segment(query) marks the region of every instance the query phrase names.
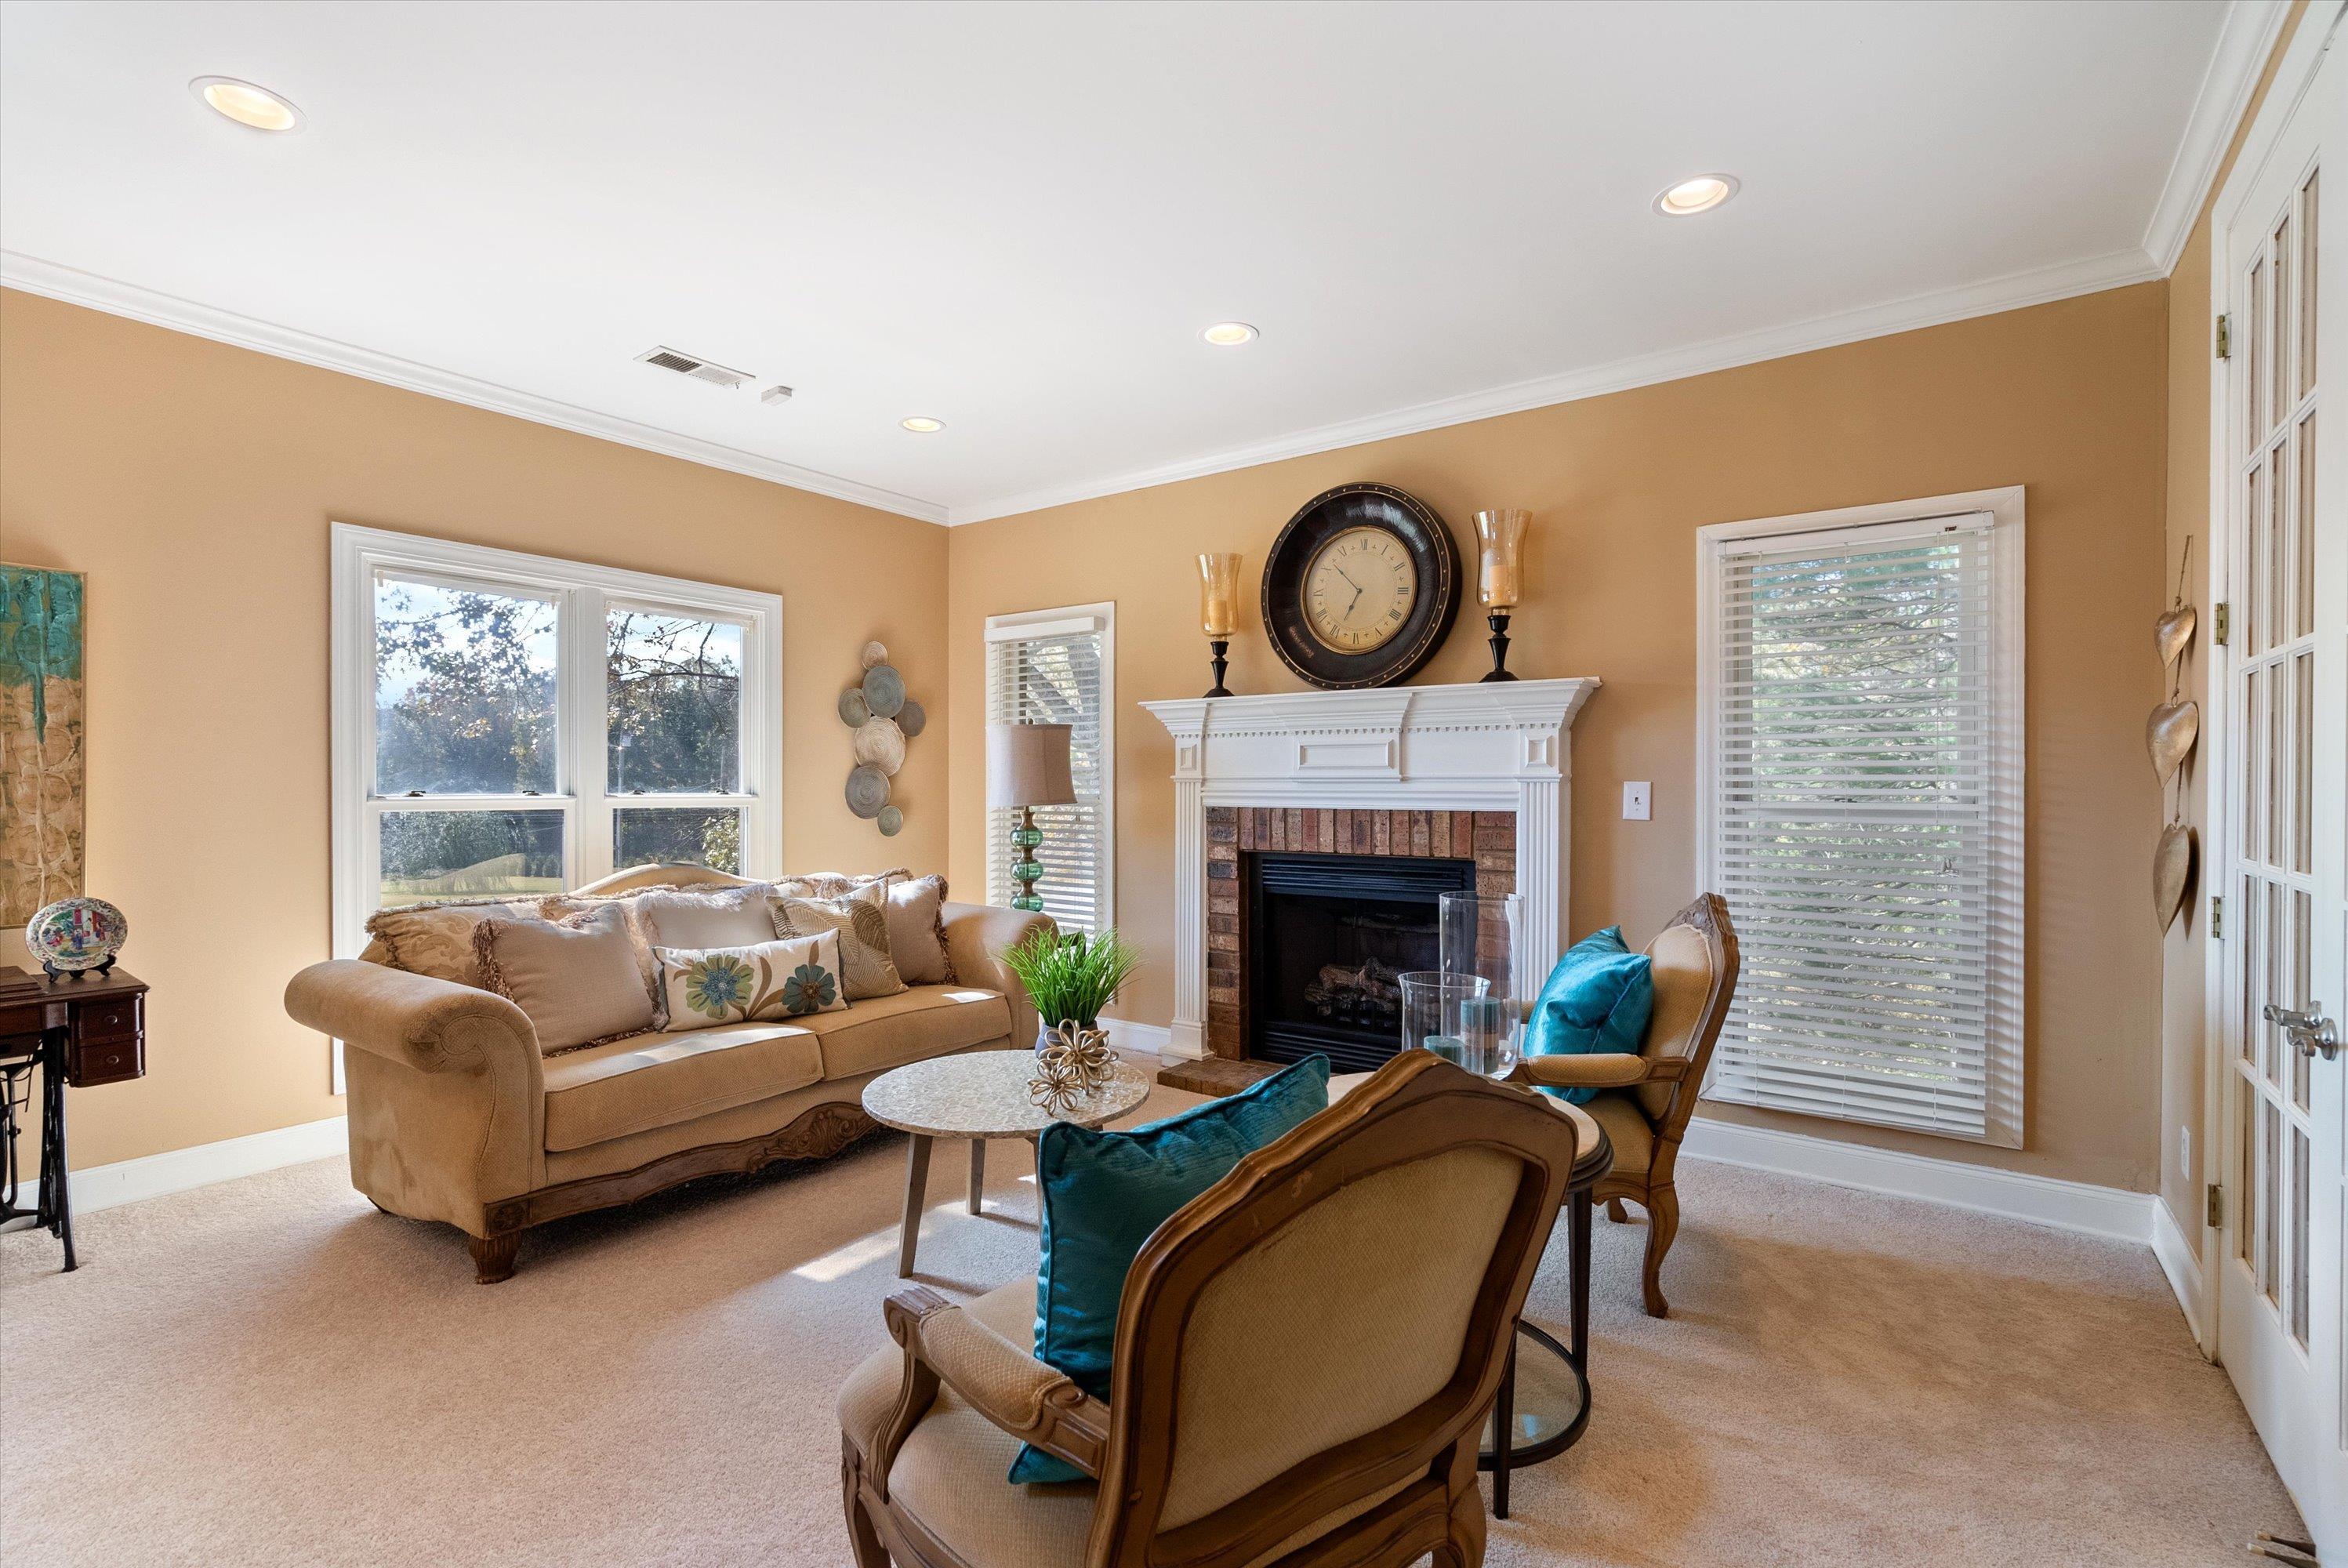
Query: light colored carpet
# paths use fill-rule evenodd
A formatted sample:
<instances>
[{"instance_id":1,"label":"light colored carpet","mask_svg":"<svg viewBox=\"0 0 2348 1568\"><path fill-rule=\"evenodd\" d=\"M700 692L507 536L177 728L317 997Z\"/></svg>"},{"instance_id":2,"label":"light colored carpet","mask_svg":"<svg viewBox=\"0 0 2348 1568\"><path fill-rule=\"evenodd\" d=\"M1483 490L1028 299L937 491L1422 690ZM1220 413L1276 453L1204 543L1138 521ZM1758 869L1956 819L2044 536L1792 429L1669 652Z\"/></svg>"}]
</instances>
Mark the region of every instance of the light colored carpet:
<instances>
[{"instance_id":1,"label":"light colored carpet","mask_svg":"<svg viewBox=\"0 0 2348 1568\"><path fill-rule=\"evenodd\" d=\"M853 1363L884 1339L878 1308L893 1278L903 1142L890 1138L816 1168L696 1191L562 1224L526 1242L514 1280L479 1288L452 1232L382 1216L349 1188L340 1161L317 1163L88 1216L81 1228L83 1269L60 1276L46 1236L0 1236L0 1553L14 1564L844 1564L832 1394ZM1645 1229L1597 1222L1593 1424L1577 1449L1517 1477L1514 1519L1492 1525L1493 1564L2216 1564L2240 1562L2250 1532L2296 1520L2222 1373L2201 1362L2147 1251L1689 1161L1681 1178L1686 1217L1666 1275L1676 1315L1657 1323L1637 1310L1636 1262ZM941 1149L922 1246L922 1282L970 1294L1033 1270L1035 1241L1025 1150L993 1144L989 1214L961 1212L959 1147ZM1561 1241L1537 1284L1531 1315L1561 1326L1568 1300Z\"/></svg>"}]
</instances>

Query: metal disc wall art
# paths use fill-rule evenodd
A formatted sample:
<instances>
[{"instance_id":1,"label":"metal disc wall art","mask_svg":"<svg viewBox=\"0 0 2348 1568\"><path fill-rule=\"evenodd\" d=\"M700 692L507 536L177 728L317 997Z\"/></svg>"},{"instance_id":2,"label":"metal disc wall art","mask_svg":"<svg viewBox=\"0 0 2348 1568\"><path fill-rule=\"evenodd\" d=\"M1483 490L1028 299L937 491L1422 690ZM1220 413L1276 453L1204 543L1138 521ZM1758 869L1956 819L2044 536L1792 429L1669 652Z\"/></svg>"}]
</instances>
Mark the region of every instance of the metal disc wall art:
<instances>
[{"instance_id":1,"label":"metal disc wall art","mask_svg":"<svg viewBox=\"0 0 2348 1568\"><path fill-rule=\"evenodd\" d=\"M880 641L870 641L860 652L861 679L842 691L838 703L839 717L852 731L851 748L855 764L845 786L850 809L860 818L874 820L883 836L895 836L903 827L903 810L891 802L891 780L906 761L908 739L925 727L926 717L920 705L908 699L901 673L888 663L888 650Z\"/></svg>"}]
</instances>

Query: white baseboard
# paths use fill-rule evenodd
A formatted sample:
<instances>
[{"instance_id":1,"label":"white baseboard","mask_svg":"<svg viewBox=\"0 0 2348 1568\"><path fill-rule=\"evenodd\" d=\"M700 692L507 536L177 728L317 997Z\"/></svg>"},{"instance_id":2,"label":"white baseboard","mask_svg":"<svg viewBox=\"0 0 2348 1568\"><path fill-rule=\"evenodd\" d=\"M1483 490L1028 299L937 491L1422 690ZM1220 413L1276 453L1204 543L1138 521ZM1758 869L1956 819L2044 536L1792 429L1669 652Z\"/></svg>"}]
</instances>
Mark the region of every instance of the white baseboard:
<instances>
[{"instance_id":1,"label":"white baseboard","mask_svg":"<svg viewBox=\"0 0 2348 1568\"><path fill-rule=\"evenodd\" d=\"M1105 1017L1100 1022L1108 1035L1113 1048L1124 1055L1142 1055L1163 1059L1168 1057L1171 1033L1168 1027Z\"/></svg>"},{"instance_id":2,"label":"white baseboard","mask_svg":"<svg viewBox=\"0 0 2348 1568\"><path fill-rule=\"evenodd\" d=\"M2198 1243L2189 1238L2166 1203L2156 1196L2153 1202L2153 1225L2152 1246L2156 1256L2175 1294L2196 1342L2208 1350L2199 1309L2204 1283Z\"/></svg>"},{"instance_id":3,"label":"white baseboard","mask_svg":"<svg viewBox=\"0 0 2348 1568\"><path fill-rule=\"evenodd\" d=\"M2157 1196L1887 1150L1697 1117L1688 1125L1684 1151L1690 1156L1904 1197L2147 1245L2152 1244Z\"/></svg>"},{"instance_id":4,"label":"white baseboard","mask_svg":"<svg viewBox=\"0 0 2348 1568\"><path fill-rule=\"evenodd\" d=\"M345 1153L347 1148L346 1118L335 1117L131 1160L73 1171L69 1175L68 1192L74 1212L82 1213Z\"/></svg>"}]
</instances>

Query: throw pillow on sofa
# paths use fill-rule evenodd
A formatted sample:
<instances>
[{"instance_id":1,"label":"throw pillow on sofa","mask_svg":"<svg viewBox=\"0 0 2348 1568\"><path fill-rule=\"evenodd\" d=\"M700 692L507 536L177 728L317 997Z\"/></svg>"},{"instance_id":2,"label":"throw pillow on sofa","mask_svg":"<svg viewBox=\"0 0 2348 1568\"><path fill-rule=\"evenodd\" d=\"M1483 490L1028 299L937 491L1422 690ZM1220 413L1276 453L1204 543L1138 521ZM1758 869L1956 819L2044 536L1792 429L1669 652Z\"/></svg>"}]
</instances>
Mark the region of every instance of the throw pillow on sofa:
<instances>
[{"instance_id":1,"label":"throw pillow on sofa","mask_svg":"<svg viewBox=\"0 0 2348 1568\"><path fill-rule=\"evenodd\" d=\"M649 944L655 948L704 949L750 945L774 939L777 934L773 913L774 888L765 883L713 890L683 888L640 894L633 904Z\"/></svg>"},{"instance_id":2,"label":"throw pillow on sofa","mask_svg":"<svg viewBox=\"0 0 2348 1568\"><path fill-rule=\"evenodd\" d=\"M670 1031L679 1031L747 1021L781 1019L846 1009L848 1004L840 983L839 936L836 931L811 936L777 939L745 946L702 950L658 948L655 953Z\"/></svg>"},{"instance_id":3,"label":"throw pillow on sofa","mask_svg":"<svg viewBox=\"0 0 2348 1568\"><path fill-rule=\"evenodd\" d=\"M831 931L839 934L841 966L847 999L851 1002L897 995L907 988L893 963L886 910L886 887L875 881L839 899L819 900L783 896L775 904L774 932L782 936L806 936Z\"/></svg>"},{"instance_id":4,"label":"throw pillow on sofa","mask_svg":"<svg viewBox=\"0 0 2348 1568\"><path fill-rule=\"evenodd\" d=\"M550 1056L651 1030L657 1024L654 995L644 981L622 909L607 905L561 921L484 919L474 929L475 950L490 989L514 1002L531 1020L542 1054Z\"/></svg>"},{"instance_id":5,"label":"throw pillow on sofa","mask_svg":"<svg viewBox=\"0 0 2348 1568\"><path fill-rule=\"evenodd\" d=\"M474 947L474 929L485 919L525 920L541 918L541 900L524 900L430 903L379 912L366 922L365 930L385 947L389 967L481 989L489 988Z\"/></svg>"},{"instance_id":6,"label":"throw pillow on sofa","mask_svg":"<svg viewBox=\"0 0 2348 1568\"><path fill-rule=\"evenodd\" d=\"M1108 1398L1116 1328L1126 1275L1149 1235L1172 1214L1228 1175L1243 1155L1271 1143L1328 1106L1329 1060L1315 1054L1240 1092L1129 1130L1113 1132L1054 1121L1038 1135L1035 1162L1042 1215L1035 1355L1096 1398ZM1082 1480L1073 1465L1025 1444L1007 1476L1014 1483Z\"/></svg>"},{"instance_id":7,"label":"throw pillow on sofa","mask_svg":"<svg viewBox=\"0 0 2348 1568\"><path fill-rule=\"evenodd\" d=\"M1609 927L1581 940L1562 955L1544 984L1529 1020L1522 1053L1529 1057L1554 1054L1606 1053L1638 1054L1643 1042L1654 1001L1651 958L1627 950L1619 927ZM1588 1103L1599 1091L1594 1088L1544 1088L1543 1092L1576 1104Z\"/></svg>"},{"instance_id":8,"label":"throw pillow on sofa","mask_svg":"<svg viewBox=\"0 0 2348 1568\"><path fill-rule=\"evenodd\" d=\"M936 874L915 878L891 879L886 883L886 913L891 955L901 981L910 985L957 983L942 930L942 906L948 896L947 880Z\"/></svg>"}]
</instances>

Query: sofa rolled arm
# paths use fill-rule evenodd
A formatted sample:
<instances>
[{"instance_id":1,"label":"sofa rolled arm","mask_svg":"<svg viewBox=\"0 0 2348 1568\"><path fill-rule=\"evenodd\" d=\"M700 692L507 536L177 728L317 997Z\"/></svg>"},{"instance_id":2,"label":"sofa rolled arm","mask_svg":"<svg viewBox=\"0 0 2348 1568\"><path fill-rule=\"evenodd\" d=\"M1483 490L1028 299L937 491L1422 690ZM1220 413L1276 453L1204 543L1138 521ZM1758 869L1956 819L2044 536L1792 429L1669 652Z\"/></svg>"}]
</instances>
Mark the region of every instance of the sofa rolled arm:
<instances>
[{"instance_id":1,"label":"sofa rolled arm","mask_svg":"<svg viewBox=\"0 0 2348 1568\"><path fill-rule=\"evenodd\" d=\"M1687 1063L1677 1057L1652 1058L1633 1053L1582 1053L1526 1057L1520 1060L1517 1075L1524 1081L1543 1088L1625 1088L1653 1079L1674 1079L1682 1076Z\"/></svg>"},{"instance_id":2,"label":"sofa rolled arm","mask_svg":"<svg viewBox=\"0 0 2348 1568\"><path fill-rule=\"evenodd\" d=\"M1011 1041L1014 1047L1032 1047L1038 1029L1037 1015L1021 983L1001 962L1001 954L1036 931L1055 929L1055 923L1046 915L1020 910L947 902L942 907L940 922L955 975L959 983L1001 991L1009 1004L1012 1016Z\"/></svg>"},{"instance_id":3,"label":"sofa rolled arm","mask_svg":"<svg viewBox=\"0 0 2348 1568\"><path fill-rule=\"evenodd\" d=\"M332 960L307 966L289 981L283 1004L294 1021L413 1069L429 1073L458 1071L488 1065L493 1056L526 1064L528 1078L541 1076L541 1056L530 1019L513 1002L489 992L361 960Z\"/></svg>"},{"instance_id":4,"label":"sofa rolled arm","mask_svg":"<svg viewBox=\"0 0 2348 1568\"><path fill-rule=\"evenodd\" d=\"M885 1476L904 1437L934 1399L937 1383L942 1382L998 1428L1064 1460L1097 1480L1109 1440L1110 1407L1083 1392L1072 1380L927 1287L914 1287L889 1296L882 1308L891 1336L906 1351L907 1380L872 1468Z\"/></svg>"}]
</instances>

